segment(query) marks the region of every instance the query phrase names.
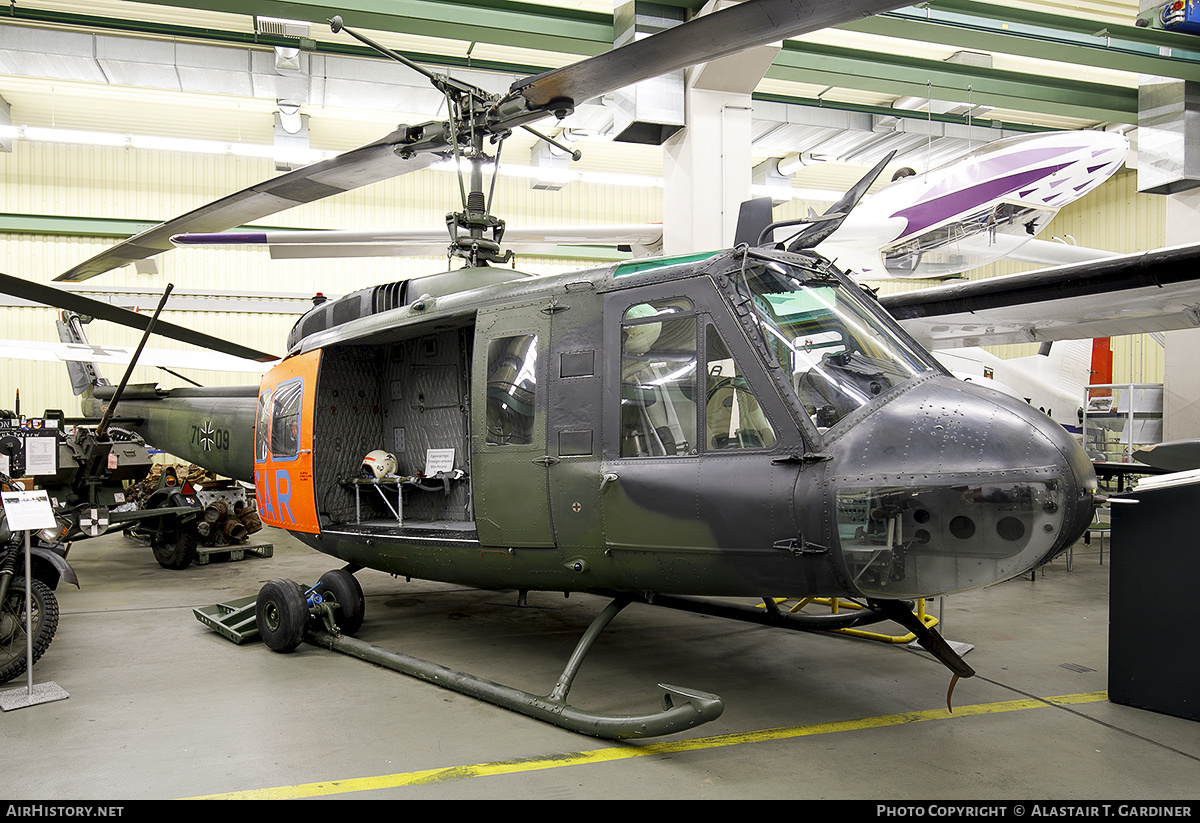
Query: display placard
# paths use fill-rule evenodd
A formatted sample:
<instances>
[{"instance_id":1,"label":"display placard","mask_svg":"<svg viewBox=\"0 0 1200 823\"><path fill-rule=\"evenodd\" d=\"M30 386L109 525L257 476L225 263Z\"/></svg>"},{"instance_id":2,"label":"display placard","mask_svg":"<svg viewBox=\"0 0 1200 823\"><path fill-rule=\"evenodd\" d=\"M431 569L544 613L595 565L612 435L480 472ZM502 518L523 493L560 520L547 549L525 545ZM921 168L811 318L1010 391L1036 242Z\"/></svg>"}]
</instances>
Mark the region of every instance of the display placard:
<instances>
[{"instance_id":1,"label":"display placard","mask_svg":"<svg viewBox=\"0 0 1200 823\"><path fill-rule=\"evenodd\" d=\"M53 436L27 437L24 442L25 448L25 473L32 476L47 475L54 475L57 471L57 438Z\"/></svg>"},{"instance_id":2,"label":"display placard","mask_svg":"<svg viewBox=\"0 0 1200 823\"><path fill-rule=\"evenodd\" d=\"M455 449L427 449L426 464L424 474L427 477L432 477L439 472L446 471L452 471L454 467L454 463Z\"/></svg>"},{"instance_id":3,"label":"display placard","mask_svg":"<svg viewBox=\"0 0 1200 823\"><path fill-rule=\"evenodd\" d=\"M0 494L9 529L15 531L30 531L56 527L56 522L48 495L45 490L35 490L31 491L4 492Z\"/></svg>"}]
</instances>

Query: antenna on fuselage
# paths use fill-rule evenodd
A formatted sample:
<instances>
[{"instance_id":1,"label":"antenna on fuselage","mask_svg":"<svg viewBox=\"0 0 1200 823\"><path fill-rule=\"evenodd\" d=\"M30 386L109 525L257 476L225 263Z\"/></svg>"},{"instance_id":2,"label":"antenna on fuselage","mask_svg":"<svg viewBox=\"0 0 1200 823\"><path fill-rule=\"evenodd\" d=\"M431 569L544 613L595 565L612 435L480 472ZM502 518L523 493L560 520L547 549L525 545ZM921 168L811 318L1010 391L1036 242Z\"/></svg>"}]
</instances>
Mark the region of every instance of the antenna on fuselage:
<instances>
[{"instance_id":1,"label":"antenna on fuselage","mask_svg":"<svg viewBox=\"0 0 1200 823\"><path fill-rule=\"evenodd\" d=\"M133 371L173 288L173 284L168 284L133 354L125 372L96 428L96 438L100 439L105 437L116 407L131 377Z\"/></svg>"}]
</instances>

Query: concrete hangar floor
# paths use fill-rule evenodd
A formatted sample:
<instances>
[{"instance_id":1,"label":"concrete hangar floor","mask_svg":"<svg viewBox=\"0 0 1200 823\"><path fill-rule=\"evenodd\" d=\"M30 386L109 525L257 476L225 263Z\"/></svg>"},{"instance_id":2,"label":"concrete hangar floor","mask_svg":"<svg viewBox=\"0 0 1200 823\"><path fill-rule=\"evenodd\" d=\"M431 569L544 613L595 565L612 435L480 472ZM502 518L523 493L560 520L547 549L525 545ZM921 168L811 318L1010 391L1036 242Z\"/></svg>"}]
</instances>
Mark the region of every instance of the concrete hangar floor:
<instances>
[{"instance_id":1,"label":"concrete hangar floor","mask_svg":"<svg viewBox=\"0 0 1200 823\"><path fill-rule=\"evenodd\" d=\"M291 654L274 654L258 641L237 646L195 619L193 608L254 594L265 580L285 576L310 584L333 564L280 531L264 530L275 554L167 571L158 566L148 549L120 534L75 543L70 555L82 588L59 587L59 634L35 669L34 684L54 682L68 698L3 712L0 723L7 752L3 794L9 800L119 800L221 797L452 799L1061 799L1195 799L1200 793L1200 727L1193 721L1112 703L1106 699L1109 566L1097 543L1077 545L1071 571L1062 557L1037 574L944 601L942 627L951 641L974 644L966 658L979 674L956 685L953 714L945 710L950 674L923 651L868 640L798 633L635 605L618 615L585 662L570 696L573 704L624 714L656 709L659 681L714 692L726 700L723 716L689 732L652 741L622 744L582 736L307 643ZM606 602L591 596L531 593L522 609L515 594L401 580L367 570L359 574L368 604L360 639L540 694L549 693L580 634ZM3 686L25 688L24 676Z\"/></svg>"}]
</instances>

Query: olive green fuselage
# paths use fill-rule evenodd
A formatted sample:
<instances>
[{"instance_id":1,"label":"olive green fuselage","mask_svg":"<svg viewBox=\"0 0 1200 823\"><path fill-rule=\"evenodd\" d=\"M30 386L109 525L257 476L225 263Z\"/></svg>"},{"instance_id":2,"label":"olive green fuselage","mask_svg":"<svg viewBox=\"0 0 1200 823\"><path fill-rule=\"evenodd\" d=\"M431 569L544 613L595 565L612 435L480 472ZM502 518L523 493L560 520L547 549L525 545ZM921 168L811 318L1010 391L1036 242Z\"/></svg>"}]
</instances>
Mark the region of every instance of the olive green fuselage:
<instances>
[{"instance_id":1,"label":"olive green fuselage","mask_svg":"<svg viewBox=\"0 0 1200 823\"><path fill-rule=\"evenodd\" d=\"M877 307L824 261L775 253L786 265L808 265L821 289L852 289L863 304L853 336L899 340L919 366L910 376L879 378L841 354L847 385L867 393L851 403L814 408L778 352L781 342L793 347L793 367L829 334L813 333L810 342L772 339L746 297L745 262L739 252L533 278L493 269L465 270L408 282L392 306L366 310L344 298L301 320L290 357L264 378L260 392L174 391L168 398L122 400L122 414L144 416L142 433L160 448L234 478L254 480L263 521L291 530L309 546L355 565L403 576L487 587L735 596L926 596L1010 578L1063 549L1090 519L1090 467L1061 429L1034 409L950 378ZM363 459L371 452L388 452L397 465L384 481L363 480Z\"/></svg>"}]
</instances>

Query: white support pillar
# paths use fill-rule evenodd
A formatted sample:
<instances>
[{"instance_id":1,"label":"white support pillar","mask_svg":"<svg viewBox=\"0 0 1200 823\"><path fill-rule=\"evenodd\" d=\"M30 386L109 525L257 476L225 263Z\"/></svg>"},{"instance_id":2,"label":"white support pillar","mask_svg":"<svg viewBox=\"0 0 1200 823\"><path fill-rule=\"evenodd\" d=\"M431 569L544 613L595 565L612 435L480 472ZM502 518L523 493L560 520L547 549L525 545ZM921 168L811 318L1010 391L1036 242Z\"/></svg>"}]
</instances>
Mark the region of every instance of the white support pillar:
<instances>
[{"instance_id":1,"label":"white support pillar","mask_svg":"<svg viewBox=\"0 0 1200 823\"><path fill-rule=\"evenodd\" d=\"M723 248L732 244L739 204L749 197L751 172L750 141L750 110L748 96L690 88L687 92L687 127L664 145L664 202L663 207L664 253L668 255Z\"/></svg>"},{"instance_id":2,"label":"white support pillar","mask_svg":"<svg viewBox=\"0 0 1200 823\"><path fill-rule=\"evenodd\" d=\"M725 248L732 245L740 204L750 197L752 161L751 148L752 93L780 49L776 43L689 69L685 89L685 127L664 143L663 252L668 255ZM703 13L715 10L717 4L709 3Z\"/></svg>"},{"instance_id":3,"label":"white support pillar","mask_svg":"<svg viewBox=\"0 0 1200 823\"><path fill-rule=\"evenodd\" d=\"M1200 438L1200 371L1195 367L1200 358L1200 329L1187 329L1165 333L1164 372L1164 441L1195 438ZM1167 196L1165 241L1168 246L1200 241L1200 190L1192 190Z\"/></svg>"}]
</instances>

